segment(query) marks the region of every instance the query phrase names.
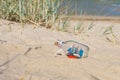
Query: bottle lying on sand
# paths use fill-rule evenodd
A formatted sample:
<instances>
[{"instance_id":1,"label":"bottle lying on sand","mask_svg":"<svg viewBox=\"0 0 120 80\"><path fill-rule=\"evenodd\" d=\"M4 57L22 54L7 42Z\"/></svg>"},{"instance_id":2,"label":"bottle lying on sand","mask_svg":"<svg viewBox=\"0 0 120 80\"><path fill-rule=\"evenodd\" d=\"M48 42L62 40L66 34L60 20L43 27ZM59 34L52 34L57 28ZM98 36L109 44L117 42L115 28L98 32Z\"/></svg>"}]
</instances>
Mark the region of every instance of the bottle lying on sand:
<instances>
[{"instance_id":1,"label":"bottle lying on sand","mask_svg":"<svg viewBox=\"0 0 120 80\"><path fill-rule=\"evenodd\" d=\"M63 52L69 57L70 56L71 57L80 58L84 58L88 57L89 47L86 45L72 40L64 41L58 40L55 44L56 46L57 44L60 49L61 50L57 52L57 53L61 53L62 50L62 54Z\"/></svg>"},{"instance_id":2,"label":"bottle lying on sand","mask_svg":"<svg viewBox=\"0 0 120 80\"><path fill-rule=\"evenodd\" d=\"M80 43L76 41L70 40L62 42L63 43L62 47L64 50L66 54L71 56L71 55L76 57L79 58L84 58L88 57L89 47L87 45Z\"/></svg>"}]
</instances>

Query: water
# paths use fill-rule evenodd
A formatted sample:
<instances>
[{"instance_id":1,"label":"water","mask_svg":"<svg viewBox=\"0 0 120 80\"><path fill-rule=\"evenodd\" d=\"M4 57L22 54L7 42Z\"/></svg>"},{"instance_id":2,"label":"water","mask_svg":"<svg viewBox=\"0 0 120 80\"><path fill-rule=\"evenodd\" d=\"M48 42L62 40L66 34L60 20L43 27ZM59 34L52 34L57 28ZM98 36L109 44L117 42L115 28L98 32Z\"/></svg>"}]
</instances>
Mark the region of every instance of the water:
<instances>
[{"instance_id":1,"label":"water","mask_svg":"<svg viewBox=\"0 0 120 80\"><path fill-rule=\"evenodd\" d=\"M85 15L100 16L120 16L120 0L64 0L65 2L64 6L65 5L69 5L70 10L69 8L65 13L70 13L71 11L71 14L73 10L74 14L79 15Z\"/></svg>"}]
</instances>

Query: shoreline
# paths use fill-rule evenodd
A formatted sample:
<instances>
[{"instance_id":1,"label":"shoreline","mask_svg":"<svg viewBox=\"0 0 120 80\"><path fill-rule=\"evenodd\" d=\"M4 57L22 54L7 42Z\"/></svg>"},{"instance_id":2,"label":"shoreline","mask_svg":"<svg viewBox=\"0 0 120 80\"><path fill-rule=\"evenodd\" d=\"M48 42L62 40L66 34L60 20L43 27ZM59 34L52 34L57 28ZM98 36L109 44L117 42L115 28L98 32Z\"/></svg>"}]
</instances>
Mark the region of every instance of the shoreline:
<instances>
[{"instance_id":1,"label":"shoreline","mask_svg":"<svg viewBox=\"0 0 120 80\"><path fill-rule=\"evenodd\" d=\"M120 17L116 16L62 16L62 19L65 19L69 17L72 19L70 20L77 20L90 21L119 21L120 23Z\"/></svg>"},{"instance_id":2,"label":"shoreline","mask_svg":"<svg viewBox=\"0 0 120 80\"><path fill-rule=\"evenodd\" d=\"M73 16L68 16L62 15L64 16L60 16L59 19L65 20L68 19L72 21L81 21L79 20L84 21L105 21L116 22L120 22L120 17L118 16L84 16L86 15L76 16L77 15ZM10 21L12 20L9 20L0 18L0 20L5 20ZM12 22L16 22L18 21L12 21ZM18 23L19 23L20 22L18 22Z\"/></svg>"}]
</instances>

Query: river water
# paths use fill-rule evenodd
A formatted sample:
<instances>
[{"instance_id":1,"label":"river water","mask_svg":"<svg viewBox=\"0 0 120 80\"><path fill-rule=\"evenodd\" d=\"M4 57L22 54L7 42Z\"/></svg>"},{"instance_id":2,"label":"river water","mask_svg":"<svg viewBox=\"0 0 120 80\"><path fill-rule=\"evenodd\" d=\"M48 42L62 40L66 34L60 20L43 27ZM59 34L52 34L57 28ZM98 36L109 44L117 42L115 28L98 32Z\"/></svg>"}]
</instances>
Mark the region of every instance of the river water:
<instances>
[{"instance_id":1,"label":"river water","mask_svg":"<svg viewBox=\"0 0 120 80\"><path fill-rule=\"evenodd\" d=\"M120 0L64 0L64 5L68 5L69 7L66 12L66 13L70 13L71 12L72 13L73 11L75 15L83 15L98 16L120 16Z\"/></svg>"}]
</instances>

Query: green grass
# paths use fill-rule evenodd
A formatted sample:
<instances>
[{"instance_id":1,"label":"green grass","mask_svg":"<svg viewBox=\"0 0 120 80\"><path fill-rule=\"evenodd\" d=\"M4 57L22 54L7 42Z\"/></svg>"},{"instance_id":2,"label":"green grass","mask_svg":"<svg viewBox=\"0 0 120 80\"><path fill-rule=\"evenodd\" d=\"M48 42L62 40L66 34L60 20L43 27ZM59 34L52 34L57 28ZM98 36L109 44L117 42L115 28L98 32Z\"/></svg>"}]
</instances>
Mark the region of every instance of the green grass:
<instances>
[{"instance_id":1,"label":"green grass","mask_svg":"<svg viewBox=\"0 0 120 80\"><path fill-rule=\"evenodd\" d=\"M118 39L114 33L113 30L114 25L113 27L112 25L110 26L104 30L103 35L105 35L106 40L108 40L110 42L114 42L115 43ZM110 37L111 35L111 39ZM109 37L108 38L108 36L109 36Z\"/></svg>"},{"instance_id":2,"label":"green grass","mask_svg":"<svg viewBox=\"0 0 120 80\"><path fill-rule=\"evenodd\" d=\"M85 25L84 21L79 21L74 27L73 33L74 32L76 34L80 33L78 34L82 33L86 33L85 34L89 31L95 26L94 21L90 22L90 24L86 25Z\"/></svg>"},{"instance_id":3,"label":"green grass","mask_svg":"<svg viewBox=\"0 0 120 80\"><path fill-rule=\"evenodd\" d=\"M63 0L0 0L0 18L9 20L23 23L28 23L26 22L37 24L46 24L43 26L47 27L49 25L50 29L54 24L57 20L58 20L61 13L62 11L63 13L65 9L66 8L61 6L61 5L63 2ZM52 25L51 27L50 25L51 23Z\"/></svg>"},{"instance_id":4,"label":"green grass","mask_svg":"<svg viewBox=\"0 0 120 80\"><path fill-rule=\"evenodd\" d=\"M77 25L74 26L74 32L75 34L80 33L84 30L84 29L83 25L82 27L83 23L79 22L78 21Z\"/></svg>"},{"instance_id":5,"label":"green grass","mask_svg":"<svg viewBox=\"0 0 120 80\"><path fill-rule=\"evenodd\" d=\"M21 24L26 23L30 23L34 24L38 27L41 26L52 29L56 29L62 31L67 31L70 26L69 27L69 23L71 19L71 17L70 16L74 14L75 10L71 11L71 7L69 3L70 3L71 0L68 0L67 5L66 3L63 7L64 0L0 0L0 18L2 19L6 19L11 21L20 22ZM90 25L86 26L83 26L83 23L78 23L75 27L74 25L74 29L73 32L82 33L86 28L87 27L87 30L91 30L94 26L93 21ZM63 18L62 20L61 16L65 16L64 20ZM84 15L84 13L83 15L81 10L81 16ZM69 11L71 12L68 12Z\"/></svg>"},{"instance_id":6,"label":"green grass","mask_svg":"<svg viewBox=\"0 0 120 80\"><path fill-rule=\"evenodd\" d=\"M110 26L106 29L105 30L103 33L103 35L107 35L111 34L116 40L117 38L113 32L113 27L115 26Z\"/></svg>"}]
</instances>

